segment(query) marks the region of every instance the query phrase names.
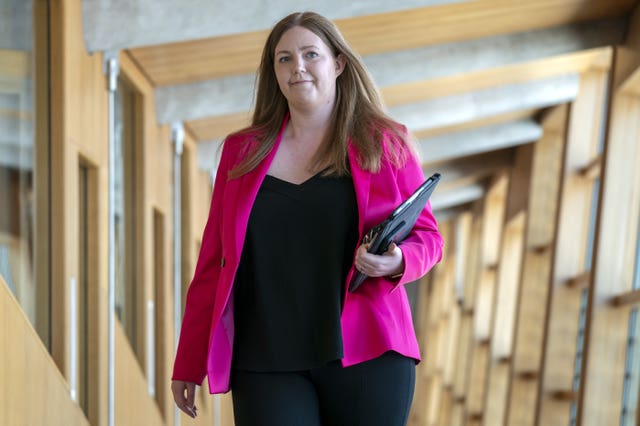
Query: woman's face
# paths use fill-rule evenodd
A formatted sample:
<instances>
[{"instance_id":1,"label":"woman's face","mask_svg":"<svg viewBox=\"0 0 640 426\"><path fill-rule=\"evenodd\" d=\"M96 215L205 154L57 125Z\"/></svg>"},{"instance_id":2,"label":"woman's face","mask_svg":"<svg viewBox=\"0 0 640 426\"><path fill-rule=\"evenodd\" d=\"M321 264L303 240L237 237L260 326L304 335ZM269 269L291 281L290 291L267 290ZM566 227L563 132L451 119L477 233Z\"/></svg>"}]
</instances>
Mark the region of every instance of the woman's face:
<instances>
[{"instance_id":1,"label":"woman's face","mask_svg":"<svg viewBox=\"0 0 640 426\"><path fill-rule=\"evenodd\" d=\"M344 68L344 59L341 54L336 58L329 48L317 35L303 27L297 26L290 29L283 34L275 49L274 67L275 73L280 89L291 107L310 109L320 108L324 106L332 108L335 99L336 89L336 80Z\"/></svg>"}]
</instances>

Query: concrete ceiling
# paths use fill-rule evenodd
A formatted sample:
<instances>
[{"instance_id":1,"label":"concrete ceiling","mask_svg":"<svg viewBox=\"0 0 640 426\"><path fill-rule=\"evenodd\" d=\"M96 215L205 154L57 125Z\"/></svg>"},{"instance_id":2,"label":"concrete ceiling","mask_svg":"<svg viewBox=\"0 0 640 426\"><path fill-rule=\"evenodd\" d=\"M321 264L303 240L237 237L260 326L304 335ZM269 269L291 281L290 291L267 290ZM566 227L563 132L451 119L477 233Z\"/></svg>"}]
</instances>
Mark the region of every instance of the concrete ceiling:
<instances>
[{"instance_id":1,"label":"concrete ceiling","mask_svg":"<svg viewBox=\"0 0 640 426\"><path fill-rule=\"evenodd\" d=\"M577 96L581 73L594 69L607 69L611 61L612 48L625 39L627 16L637 0L531 0L523 3L498 0L455 1L435 0L370 0L357 2L280 0L276 1L246 0L227 2L212 0L83 0L83 16L87 51L120 49L134 60L156 88L157 119L161 123L183 122L189 135L198 142L200 167L210 170L216 167L218 147L225 134L246 124L252 107L254 74L268 29L281 17L295 10L316 10L335 20L353 47L360 53L380 88L390 115L407 125L416 137L426 173L438 170L444 177L433 199L433 207L444 215L483 197L487 178L512 166L515 146L539 140L543 130L537 120L542 110L573 100Z\"/></svg>"}]
</instances>

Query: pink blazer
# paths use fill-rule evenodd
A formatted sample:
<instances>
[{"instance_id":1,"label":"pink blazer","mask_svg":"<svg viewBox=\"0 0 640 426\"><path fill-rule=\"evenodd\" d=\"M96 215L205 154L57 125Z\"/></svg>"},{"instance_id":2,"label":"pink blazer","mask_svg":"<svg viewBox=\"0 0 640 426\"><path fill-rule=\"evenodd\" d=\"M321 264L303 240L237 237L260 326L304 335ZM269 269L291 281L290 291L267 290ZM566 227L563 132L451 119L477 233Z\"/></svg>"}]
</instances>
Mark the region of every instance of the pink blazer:
<instances>
[{"instance_id":1,"label":"pink blazer","mask_svg":"<svg viewBox=\"0 0 640 426\"><path fill-rule=\"evenodd\" d=\"M211 393L228 392L234 337L234 308L232 287L242 252L249 217L255 198L279 145L287 120L285 119L272 151L254 170L236 179L227 180L227 172L238 164L250 146L242 136L231 136L225 142L214 186L210 212L204 231L201 249L195 272L187 294L186 307L172 376L174 380L182 380L200 384L207 374ZM415 229L400 246L404 256L405 270L401 278L394 281L386 278L369 279L354 293L345 292L344 305L341 320L344 354L343 367L372 359L391 349L419 361L420 355L406 292L402 284L419 279L441 258L443 241L429 205L418 219ZM381 170L374 174L358 167L355 148L350 145L348 153L359 213L358 231L361 239L365 231L383 219L425 180L419 161L412 155L403 168L397 169L383 156ZM347 277L347 283L354 272L353 266Z\"/></svg>"}]
</instances>

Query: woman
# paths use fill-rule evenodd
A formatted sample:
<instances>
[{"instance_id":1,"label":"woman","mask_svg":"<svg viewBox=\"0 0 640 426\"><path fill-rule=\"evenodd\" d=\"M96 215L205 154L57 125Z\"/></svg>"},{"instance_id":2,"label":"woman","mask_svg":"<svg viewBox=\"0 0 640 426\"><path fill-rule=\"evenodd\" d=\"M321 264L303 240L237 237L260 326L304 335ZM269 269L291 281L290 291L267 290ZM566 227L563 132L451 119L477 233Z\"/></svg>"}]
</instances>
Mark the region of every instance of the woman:
<instances>
[{"instance_id":1,"label":"woman","mask_svg":"<svg viewBox=\"0 0 640 426\"><path fill-rule=\"evenodd\" d=\"M384 115L376 88L358 56L348 46L335 26L321 15L306 12L288 15L273 28L266 42L257 80L257 96L252 126L226 138L214 186L212 204L193 281L190 286L173 375L172 389L177 406L195 418L194 391L207 374L211 393L232 391L235 425L405 425L413 395L416 362L421 359L403 284L419 279L441 258L443 242L429 206L425 208L409 236L398 246L392 244L384 255L369 254L359 242L367 230L383 219L425 180L404 128ZM345 288L356 268L370 277L352 294Z\"/></svg>"}]
</instances>

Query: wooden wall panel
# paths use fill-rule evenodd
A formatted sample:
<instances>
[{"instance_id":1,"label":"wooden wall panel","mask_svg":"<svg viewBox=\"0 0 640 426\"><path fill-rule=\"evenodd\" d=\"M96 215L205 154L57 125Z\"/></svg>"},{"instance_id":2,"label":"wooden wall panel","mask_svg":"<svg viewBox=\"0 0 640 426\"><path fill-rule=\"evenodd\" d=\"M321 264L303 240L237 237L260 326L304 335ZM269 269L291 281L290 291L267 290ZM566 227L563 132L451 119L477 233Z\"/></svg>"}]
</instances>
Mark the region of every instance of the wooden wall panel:
<instances>
[{"instance_id":1,"label":"wooden wall panel","mask_svg":"<svg viewBox=\"0 0 640 426\"><path fill-rule=\"evenodd\" d=\"M115 334L115 342L116 346L115 361L117 367L115 371L115 424L124 426L129 425L133 426L142 424L157 425L163 424L162 415L154 400L149 396L146 377L129 345L126 335L120 323L116 321Z\"/></svg>"},{"instance_id":2,"label":"wooden wall panel","mask_svg":"<svg viewBox=\"0 0 640 426\"><path fill-rule=\"evenodd\" d=\"M89 310L90 331L88 355L89 389L88 413L91 424L105 424L107 419L106 401L107 377L107 312L105 308L107 292L107 158L107 97L106 84L102 69L102 58L100 54L90 56L85 53L81 27L81 3L76 1L67 0L60 2L51 2L51 16L52 28L50 53L51 63L51 192L52 330L51 355L65 377L69 377L70 358L69 353L69 281L78 275L78 169L81 161L91 164L95 171L95 183L91 185L98 191L91 207L93 214L89 225L96 230L95 246L91 247L87 260L94 269L90 275L94 277L88 290L88 297L95 308Z\"/></svg>"},{"instance_id":3,"label":"wooden wall panel","mask_svg":"<svg viewBox=\"0 0 640 426\"><path fill-rule=\"evenodd\" d=\"M107 92L101 54L90 55L85 54L81 33L81 3L74 0L61 2L53 2L52 15L55 29L52 40L52 183L53 265L53 356L62 372L67 376L69 367L68 312L68 282L78 271L77 223L78 201L78 165L80 160L87 162L96 170L96 204L94 212L97 245L90 255L97 271L89 296L94 307L89 314L95 316L89 351L92 395L89 411L93 424L106 424L107 414L106 304L107 282L107 223L108 165ZM155 361L167 372L163 381L154 383L160 408L148 393L146 381L146 353L147 301L155 300L154 285L161 285L165 301L170 301L172 272L169 261L161 270L162 277L154 280L154 211L163 215L164 259L171 259L172 213L172 173L172 151L168 127L156 125L153 88L127 55L120 55L122 75L138 92L138 138L137 191L139 197L137 273L141 299L137 308L140 340L137 344L140 353L133 355L124 336L118 341L116 371L120 379L117 391L119 424L143 424L173 422L173 405L167 378L173 361L174 346L172 321L162 326L164 338L159 343L165 353ZM199 238L208 206L198 202L192 211L200 228L197 232ZM207 173L206 178L194 183L194 192L210 192ZM173 318L172 303L163 303L161 316ZM192 161L190 168L197 171L197 164ZM203 416L202 421L206 422L214 418ZM196 239L192 230L186 233ZM210 399L207 404L212 407L214 402Z\"/></svg>"},{"instance_id":4,"label":"wooden wall panel","mask_svg":"<svg viewBox=\"0 0 640 426\"><path fill-rule=\"evenodd\" d=\"M0 389L0 424L7 426L40 425L63 426L88 425L90 424L77 404L71 400L67 382L58 369L18 303L8 289L7 285L0 275L0 345L3 349L2 362L0 362L0 378L2 382Z\"/></svg>"}]
</instances>

